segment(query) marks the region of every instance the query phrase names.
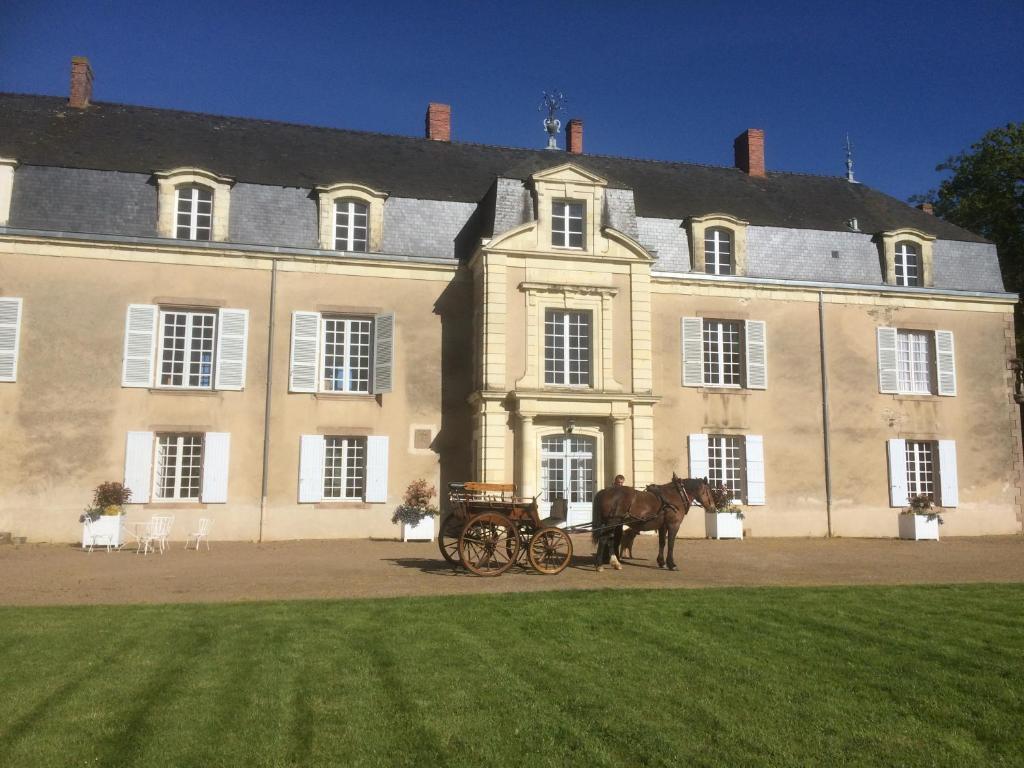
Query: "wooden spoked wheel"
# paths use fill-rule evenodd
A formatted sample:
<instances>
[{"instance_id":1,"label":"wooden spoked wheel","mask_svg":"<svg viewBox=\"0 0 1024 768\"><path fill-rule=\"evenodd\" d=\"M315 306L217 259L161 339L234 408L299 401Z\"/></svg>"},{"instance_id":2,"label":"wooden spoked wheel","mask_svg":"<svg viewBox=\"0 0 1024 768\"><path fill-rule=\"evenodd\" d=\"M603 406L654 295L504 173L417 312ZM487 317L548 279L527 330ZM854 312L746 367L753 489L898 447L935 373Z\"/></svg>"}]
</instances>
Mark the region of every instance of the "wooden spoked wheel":
<instances>
[{"instance_id":1,"label":"wooden spoked wheel","mask_svg":"<svg viewBox=\"0 0 1024 768\"><path fill-rule=\"evenodd\" d=\"M460 561L458 550L459 538L462 528L462 524L451 516L442 523L437 540L439 549L442 555L447 562L457 565Z\"/></svg>"},{"instance_id":2,"label":"wooden spoked wheel","mask_svg":"<svg viewBox=\"0 0 1024 768\"><path fill-rule=\"evenodd\" d=\"M565 531L559 528L546 528L536 532L530 540L527 553L530 564L537 571L546 575L554 575L559 573L567 567L571 560L573 552L573 547L571 539Z\"/></svg>"},{"instance_id":3,"label":"wooden spoked wheel","mask_svg":"<svg viewBox=\"0 0 1024 768\"><path fill-rule=\"evenodd\" d=\"M473 573L482 576L497 576L508 570L518 559L520 545L517 528L506 516L498 513L486 513L474 517L467 525L459 537L458 552L462 564Z\"/></svg>"}]
</instances>

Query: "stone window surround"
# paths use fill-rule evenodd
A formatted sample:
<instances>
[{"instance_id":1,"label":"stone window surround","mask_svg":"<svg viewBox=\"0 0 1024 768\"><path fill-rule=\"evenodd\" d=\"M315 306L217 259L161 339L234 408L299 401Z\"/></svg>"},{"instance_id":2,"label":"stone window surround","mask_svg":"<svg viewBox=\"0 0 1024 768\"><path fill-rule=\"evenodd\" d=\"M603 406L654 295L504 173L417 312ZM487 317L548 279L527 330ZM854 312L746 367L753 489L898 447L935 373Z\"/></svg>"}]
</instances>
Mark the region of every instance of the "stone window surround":
<instances>
[{"instance_id":1,"label":"stone window surround","mask_svg":"<svg viewBox=\"0 0 1024 768\"><path fill-rule=\"evenodd\" d=\"M515 385L520 389L567 389L591 391L620 391L622 386L613 379L613 360L612 347L613 329L612 302L619 290L613 287L522 282L518 288L526 295L527 313L526 332L526 373ZM543 384L544 359L543 330L547 309L589 311L592 319L591 360L591 385L587 387L574 387Z\"/></svg>"},{"instance_id":2,"label":"stone window surround","mask_svg":"<svg viewBox=\"0 0 1024 768\"><path fill-rule=\"evenodd\" d=\"M213 197L213 211L211 233L211 241L227 241L229 237L230 193L234 180L203 169L191 167L181 167L166 171L158 171L154 173L158 183L158 210L157 233L159 237L176 239L177 187L185 185L197 185L211 190Z\"/></svg>"},{"instance_id":3,"label":"stone window surround","mask_svg":"<svg viewBox=\"0 0 1024 768\"><path fill-rule=\"evenodd\" d=\"M537 225L537 250L541 251L565 253L593 253L601 239L601 213L604 208L604 194L607 181L602 178L569 163L542 171L531 177L532 193L534 200L534 209ZM583 248L576 248L554 246L552 236L552 205L556 200L583 204ZM572 179L558 178L562 174L570 173L577 177Z\"/></svg>"},{"instance_id":4,"label":"stone window surround","mask_svg":"<svg viewBox=\"0 0 1024 768\"><path fill-rule=\"evenodd\" d=\"M335 250L335 201L343 199L351 199L366 205L368 214L367 252L381 252L383 221L383 207L388 194L357 183L349 182L339 182L329 185L316 187L319 200L319 247L323 250Z\"/></svg>"},{"instance_id":5,"label":"stone window surround","mask_svg":"<svg viewBox=\"0 0 1024 768\"><path fill-rule=\"evenodd\" d=\"M0 226L6 226L9 220L13 191L14 175L14 171L18 164L17 160L9 158L0 157Z\"/></svg>"},{"instance_id":6,"label":"stone window surround","mask_svg":"<svg viewBox=\"0 0 1024 768\"><path fill-rule=\"evenodd\" d=\"M884 282L889 285L896 285L895 256L896 245L900 242L907 241L916 246L920 255L920 274L921 280L920 287L933 287L933 250L932 245L936 238L918 230L909 227L879 233L878 240L885 268Z\"/></svg>"},{"instance_id":7,"label":"stone window surround","mask_svg":"<svg viewBox=\"0 0 1024 768\"><path fill-rule=\"evenodd\" d=\"M728 230L732 236L732 276L744 276L746 272L747 250L746 246L748 222L724 213L710 213L705 215L690 217L687 222L691 256L691 271L705 273L705 239L707 230L715 228Z\"/></svg>"}]
</instances>

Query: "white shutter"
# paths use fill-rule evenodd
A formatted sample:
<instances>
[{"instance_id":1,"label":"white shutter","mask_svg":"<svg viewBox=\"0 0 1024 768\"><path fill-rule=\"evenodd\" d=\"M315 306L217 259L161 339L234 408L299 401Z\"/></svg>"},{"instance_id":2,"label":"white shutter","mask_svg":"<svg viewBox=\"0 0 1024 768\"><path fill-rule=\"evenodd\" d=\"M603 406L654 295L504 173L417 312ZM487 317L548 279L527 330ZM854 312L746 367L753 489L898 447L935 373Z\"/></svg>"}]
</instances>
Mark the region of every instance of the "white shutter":
<instances>
[{"instance_id":1,"label":"white shutter","mask_svg":"<svg viewBox=\"0 0 1024 768\"><path fill-rule=\"evenodd\" d=\"M385 436L368 436L367 441L367 459L365 500L368 502L383 503L387 501L388 459L388 446L389 438Z\"/></svg>"},{"instance_id":2,"label":"white shutter","mask_svg":"<svg viewBox=\"0 0 1024 768\"><path fill-rule=\"evenodd\" d=\"M130 304L127 310L124 349L122 387L141 387L148 388L153 386L154 378L157 332L159 312L157 305Z\"/></svg>"},{"instance_id":3,"label":"white shutter","mask_svg":"<svg viewBox=\"0 0 1024 768\"><path fill-rule=\"evenodd\" d=\"M944 396L956 396L956 377L953 333L949 331L937 330L935 334L935 340L937 367L937 374L938 394Z\"/></svg>"},{"instance_id":4,"label":"white shutter","mask_svg":"<svg viewBox=\"0 0 1024 768\"><path fill-rule=\"evenodd\" d=\"M320 314L313 312L292 312L292 330L289 387L290 392L315 392L317 384L318 355L320 330Z\"/></svg>"},{"instance_id":5,"label":"white shutter","mask_svg":"<svg viewBox=\"0 0 1024 768\"><path fill-rule=\"evenodd\" d=\"M147 431L129 431L127 435L124 477L124 485L133 492L129 502L135 504L148 503L150 499L150 488L152 476L153 445L154 433Z\"/></svg>"},{"instance_id":6,"label":"white shutter","mask_svg":"<svg viewBox=\"0 0 1024 768\"><path fill-rule=\"evenodd\" d=\"M245 387L247 355L247 341L249 313L246 309L220 309L218 315L215 388L222 390L241 390Z\"/></svg>"},{"instance_id":7,"label":"white shutter","mask_svg":"<svg viewBox=\"0 0 1024 768\"><path fill-rule=\"evenodd\" d=\"M201 501L205 503L226 503L228 496L229 460L230 450L230 433L208 432L204 435L203 456L202 483Z\"/></svg>"},{"instance_id":8,"label":"white shutter","mask_svg":"<svg viewBox=\"0 0 1024 768\"><path fill-rule=\"evenodd\" d=\"M938 440L940 496L939 503L942 507L958 507L958 483L956 449L956 443L952 440Z\"/></svg>"},{"instance_id":9,"label":"white shutter","mask_svg":"<svg viewBox=\"0 0 1024 768\"><path fill-rule=\"evenodd\" d=\"M902 439L891 439L887 441L888 445L889 478L890 486L890 507L905 507L909 504L906 459L906 441Z\"/></svg>"},{"instance_id":10,"label":"white shutter","mask_svg":"<svg viewBox=\"0 0 1024 768\"><path fill-rule=\"evenodd\" d=\"M746 359L746 389L766 389L767 382L766 359L766 322L757 320L746 320L745 325Z\"/></svg>"},{"instance_id":11,"label":"white shutter","mask_svg":"<svg viewBox=\"0 0 1024 768\"><path fill-rule=\"evenodd\" d=\"M323 477L326 445L324 435L302 435L300 443L299 484L299 503L322 501L323 491Z\"/></svg>"},{"instance_id":12,"label":"white shutter","mask_svg":"<svg viewBox=\"0 0 1024 768\"><path fill-rule=\"evenodd\" d=\"M765 505L766 497L763 443L763 437L759 435L746 435L745 440L746 476L747 495L746 504L751 505Z\"/></svg>"},{"instance_id":13,"label":"white shutter","mask_svg":"<svg viewBox=\"0 0 1024 768\"><path fill-rule=\"evenodd\" d=\"M689 476L692 478L706 478L709 473L708 436L701 433L699 434L689 434L688 439L689 465Z\"/></svg>"},{"instance_id":14,"label":"white shutter","mask_svg":"<svg viewBox=\"0 0 1024 768\"><path fill-rule=\"evenodd\" d=\"M394 328L394 313L387 313L375 316L374 329L374 345L373 394L392 392L393 386Z\"/></svg>"},{"instance_id":15,"label":"white shutter","mask_svg":"<svg viewBox=\"0 0 1024 768\"><path fill-rule=\"evenodd\" d=\"M698 317L684 317L681 321L682 386L701 386L703 382L703 330L702 319Z\"/></svg>"},{"instance_id":16,"label":"white shutter","mask_svg":"<svg viewBox=\"0 0 1024 768\"><path fill-rule=\"evenodd\" d=\"M880 327L877 330L877 348L879 383L879 392L884 393L898 393L897 332L896 328Z\"/></svg>"},{"instance_id":17,"label":"white shutter","mask_svg":"<svg viewBox=\"0 0 1024 768\"><path fill-rule=\"evenodd\" d=\"M20 324L23 300L19 298L0 298L0 381L7 382L16 382L19 343L20 337Z\"/></svg>"}]
</instances>

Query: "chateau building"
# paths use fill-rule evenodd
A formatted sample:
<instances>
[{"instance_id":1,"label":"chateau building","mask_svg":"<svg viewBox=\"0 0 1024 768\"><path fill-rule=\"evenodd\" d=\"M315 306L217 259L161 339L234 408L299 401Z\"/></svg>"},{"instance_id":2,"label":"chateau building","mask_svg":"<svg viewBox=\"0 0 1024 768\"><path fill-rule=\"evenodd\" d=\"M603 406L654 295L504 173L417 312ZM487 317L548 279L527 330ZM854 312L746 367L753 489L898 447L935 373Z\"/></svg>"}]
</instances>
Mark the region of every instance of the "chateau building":
<instances>
[{"instance_id":1,"label":"chateau building","mask_svg":"<svg viewBox=\"0 0 1024 768\"><path fill-rule=\"evenodd\" d=\"M98 482L124 478L138 517L169 509L184 525L212 516L219 537L237 540L396 536L391 514L411 480L515 482L524 495L568 498L570 523L589 519L589 499L620 472L636 487L680 473L726 484L745 507L744 527L753 536L896 536L898 512L912 495L929 494L944 510L946 536L1021 532L1021 442L1010 368L1015 295L1005 292L992 243L850 179L768 171L763 131L748 129L734 141L735 168L586 155L581 121L569 121L565 150L527 150L454 142L448 106L430 104L423 139L93 102L90 64L74 59L70 98L0 93L0 528L36 540L67 541L79 536L78 515ZM703 516L690 515L681 535L704 536Z\"/></svg>"}]
</instances>

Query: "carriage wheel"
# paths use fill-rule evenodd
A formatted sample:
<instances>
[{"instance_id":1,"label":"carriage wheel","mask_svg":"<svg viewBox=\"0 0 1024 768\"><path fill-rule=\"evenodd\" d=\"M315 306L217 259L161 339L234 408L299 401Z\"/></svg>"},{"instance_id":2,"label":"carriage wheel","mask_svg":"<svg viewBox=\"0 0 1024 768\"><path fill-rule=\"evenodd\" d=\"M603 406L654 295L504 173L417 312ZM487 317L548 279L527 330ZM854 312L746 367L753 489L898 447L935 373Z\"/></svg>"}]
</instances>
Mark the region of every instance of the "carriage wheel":
<instances>
[{"instance_id":1,"label":"carriage wheel","mask_svg":"<svg viewBox=\"0 0 1024 768\"><path fill-rule=\"evenodd\" d=\"M466 526L459 538L458 547L459 558L464 566L473 573L482 576L496 576L508 570L517 561L520 545L516 527L506 516L496 513L486 513L474 517Z\"/></svg>"},{"instance_id":2,"label":"carriage wheel","mask_svg":"<svg viewBox=\"0 0 1024 768\"><path fill-rule=\"evenodd\" d=\"M573 552L573 547L571 539L565 531L559 528L545 528L534 534L529 543L528 550L529 562L536 571L546 575L554 575L559 573L567 567L571 560Z\"/></svg>"},{"instance_id":3,"label":"carriage wheel","mask_svg":"<svg viewBox=\"0 0 1024 768\"><path fill-rule=\"evenodd\" d=\"M452 564L459 564L458 542L462 527L463 525L449 516L442 525L437 539L440 552L446 561Z\"/></svg>"}]
</instances>

